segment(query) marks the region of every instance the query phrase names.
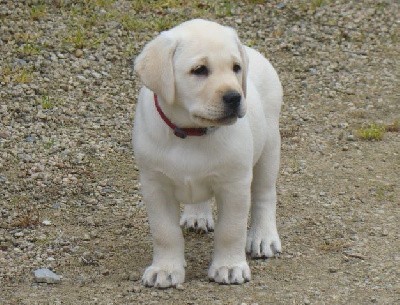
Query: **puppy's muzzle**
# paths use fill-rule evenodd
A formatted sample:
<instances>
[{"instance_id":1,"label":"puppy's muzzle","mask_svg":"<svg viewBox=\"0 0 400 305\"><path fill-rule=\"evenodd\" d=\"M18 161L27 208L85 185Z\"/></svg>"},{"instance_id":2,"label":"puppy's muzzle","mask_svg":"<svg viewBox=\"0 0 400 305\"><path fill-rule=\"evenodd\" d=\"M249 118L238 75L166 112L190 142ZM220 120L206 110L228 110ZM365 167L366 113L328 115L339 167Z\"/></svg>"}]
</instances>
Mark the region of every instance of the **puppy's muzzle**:
<instances>
[{"instance_id":1,"label":"puppy's muzzle","mask_svg":"<svg viewBox=\"0 0 400 305\"><path fill-rule=\"evenodd\" d=\"M238 116L239 114L240 107L241 101L242 98L240 93L236 91L228 91L223 95L222 99L225 106L225 112L227 116Z\"/></svg>"}]
</instances>

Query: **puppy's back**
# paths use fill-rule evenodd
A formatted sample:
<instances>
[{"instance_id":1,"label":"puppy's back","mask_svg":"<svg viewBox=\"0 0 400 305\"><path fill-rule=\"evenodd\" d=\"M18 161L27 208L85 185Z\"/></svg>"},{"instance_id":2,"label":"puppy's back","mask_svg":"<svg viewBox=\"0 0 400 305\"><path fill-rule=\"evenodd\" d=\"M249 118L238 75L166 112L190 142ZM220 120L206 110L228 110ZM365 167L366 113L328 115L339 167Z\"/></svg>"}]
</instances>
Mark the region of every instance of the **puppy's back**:
<instances>
[{"instance_id":1,"label":"puppy's back","mask_svg":"<svg viewBox=\"0 0 400 305\"><path fill-rule=\"evenodd\" d=\"M282 87L277 73L272 65L262 54L250 47L245 47L247 53L249 58L248 81L252 81L264 103L264 110L266 115L270 117L272 116L278 118L280 111L282 102L283 92Z\"/></svg>"}]
</instances>

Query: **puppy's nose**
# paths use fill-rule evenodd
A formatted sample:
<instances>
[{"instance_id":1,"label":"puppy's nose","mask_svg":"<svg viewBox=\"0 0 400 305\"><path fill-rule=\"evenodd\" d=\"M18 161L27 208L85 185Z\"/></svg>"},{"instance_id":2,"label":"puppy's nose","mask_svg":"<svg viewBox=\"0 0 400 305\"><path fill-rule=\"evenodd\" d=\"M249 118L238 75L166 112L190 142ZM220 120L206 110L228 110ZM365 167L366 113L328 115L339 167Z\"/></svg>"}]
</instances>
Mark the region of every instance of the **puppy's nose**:
<instances>
[{"instance_id":1,"label":"puppy's nose","mask_svg":"<svg viewBox=\"0 0 400 305\"><path fill-rule=\"evenodd\" d=\"M231 110L237 111L239 107L241 100L241 94L235 91L227 91L223 96L223 101L227 108L228 108Z\"/></svg>"}]
</instances>

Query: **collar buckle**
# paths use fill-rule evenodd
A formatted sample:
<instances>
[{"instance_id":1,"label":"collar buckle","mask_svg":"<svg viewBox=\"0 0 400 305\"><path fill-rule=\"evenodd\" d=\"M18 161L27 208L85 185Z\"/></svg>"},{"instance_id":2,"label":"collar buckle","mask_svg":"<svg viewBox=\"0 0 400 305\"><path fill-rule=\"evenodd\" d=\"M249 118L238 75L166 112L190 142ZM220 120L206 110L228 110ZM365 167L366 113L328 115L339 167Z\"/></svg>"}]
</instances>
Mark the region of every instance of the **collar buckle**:
<instances>
[{"instance_id":1,"label":"collar buckle","mask_svg":"<svg viewBox=\"0 0 400 305\"><path fill-rule=\"evenodd\" d=\"M187 136L188 135L185 131L178 127L175 127L173 130L174 135L180 138L185 139Z\"/></svg>"}]
</instances>

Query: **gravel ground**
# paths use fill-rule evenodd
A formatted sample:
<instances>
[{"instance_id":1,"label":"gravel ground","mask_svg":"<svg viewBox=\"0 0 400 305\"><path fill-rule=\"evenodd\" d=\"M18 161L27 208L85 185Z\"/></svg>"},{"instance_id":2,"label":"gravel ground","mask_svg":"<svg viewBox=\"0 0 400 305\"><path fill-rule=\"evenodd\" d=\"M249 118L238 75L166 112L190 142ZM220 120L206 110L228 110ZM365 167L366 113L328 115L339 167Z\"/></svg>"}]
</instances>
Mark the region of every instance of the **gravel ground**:
<instances>
[{"instance_id":1,"label":"gravel ground","mask_svg":"<svg viewBox=\"0 0 400 305\"><path fill-rule=\"evenodd\" d=\"M98 0L0 1L0 304L369 304L400 304L400 286L399 179L400 159L399 42L400 6L396 0L332 1L245 1L241 4L227 1L164 1L114 1ZM284 252L278 259L250 261L253 280L241 286L223 286L208 282L206 277L213 236L186 232L187 282L177 289L158 290L141 287L140 275L151 260L151 245L145 209L138 190L137 171L130 146L131 126L139 84L131 69L131 60L156 33L181 21L199 16L235 27L245 43L258 49L270 59L280 74L285 94L281 123L283 137L281 171L278 188L278 223ZM46 267L62 277L56 284L35 283L34 270ZM381 141L367 141L365 134L371 124L384 136Z\"/></svg>"}]
</instances>

